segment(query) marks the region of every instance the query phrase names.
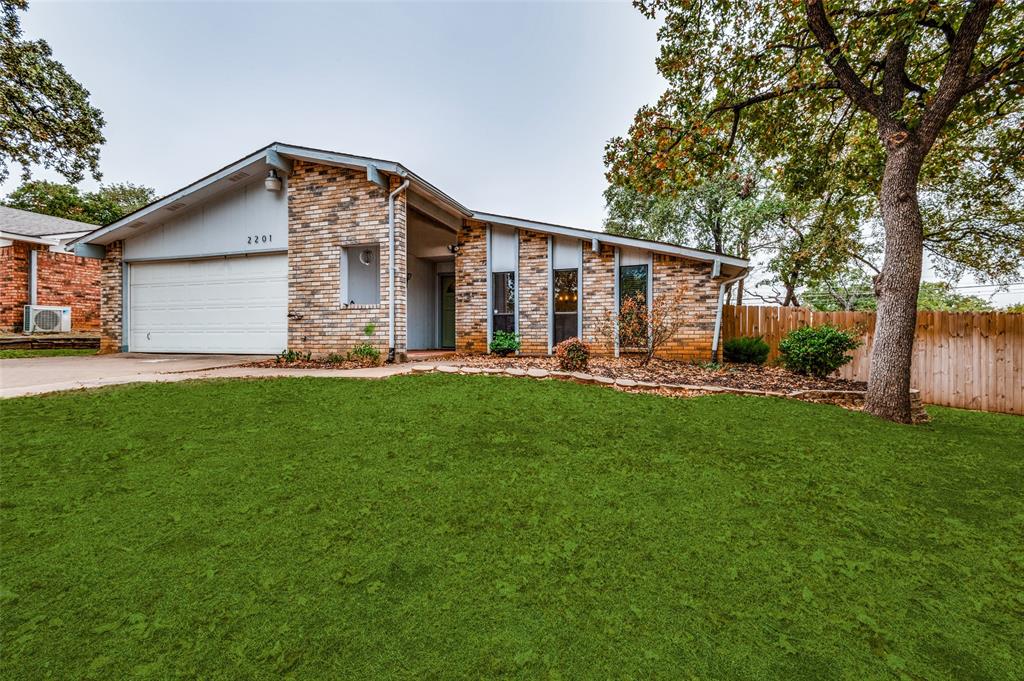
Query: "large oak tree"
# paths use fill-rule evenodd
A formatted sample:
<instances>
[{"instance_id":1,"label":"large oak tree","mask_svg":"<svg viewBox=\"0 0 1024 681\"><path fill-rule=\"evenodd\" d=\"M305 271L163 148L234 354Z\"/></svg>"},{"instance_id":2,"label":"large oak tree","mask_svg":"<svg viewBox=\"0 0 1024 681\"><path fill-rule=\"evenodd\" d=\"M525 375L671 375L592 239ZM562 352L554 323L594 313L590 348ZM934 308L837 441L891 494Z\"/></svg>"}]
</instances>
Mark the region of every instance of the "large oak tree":
<instances>
[{"instance_id":1,"label":"large oak tree","mask_svg":"<svg viewBox=\"0 0 1024 681\"><path fill-rule=\"evenodd\" d=\"M999 249L1012 270L1015 253L1022 253L1018 183L1024 175L1024 139L1021 102L1024 91L1023 0L887 0L636 0L637 7L649 17L662 19L658 65L670 87L655 105L641 108L627 136L611 140L606 151L610 182L660 194L693 184L726 165L737 143L773 170L787 193L820 194L839 183L852 195L875 193L884 226L884 264L875 279L878 315L866 408L878 416L904 422L910 421L909 382L918 288L928 230L946 228L924 224L919 195L965 196L958 188L966 177L986 188L984 232L974 231L970 220L951 229L965 235L948 241L944 254L955 257L968 238L975 257L985 258Z\"/></svg>"},{"instance_id":2,"label":"large oak tree","mask_svg":"<svg viewBox=\"0 0 1024 681\"><path fill-rule=\"evenodd\" d=\"M33 164L51 168L73 183L81 182L86 172L99 179L99 148L105 141L101 132L104 122L101 112L89 103L89 92L54 59L49 45L43 40L22 40L18 12L27 9L27 0L0 0L0 183L8 178L11 162L21 166L23 179L29 179Z\"/></svg>"}]
</instances>

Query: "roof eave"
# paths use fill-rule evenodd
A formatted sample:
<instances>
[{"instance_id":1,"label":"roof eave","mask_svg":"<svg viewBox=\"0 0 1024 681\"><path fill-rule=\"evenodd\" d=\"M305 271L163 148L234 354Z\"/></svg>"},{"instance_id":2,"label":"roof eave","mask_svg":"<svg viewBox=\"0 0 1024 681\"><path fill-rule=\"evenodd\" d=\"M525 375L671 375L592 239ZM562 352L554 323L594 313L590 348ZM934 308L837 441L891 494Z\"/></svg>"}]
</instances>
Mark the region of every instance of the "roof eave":
<instances>
[{"instance_id":1,"label":"roof eave","mask_svg":"<svg viewBox=\"0 0 1024 681\"><path fill-rule=\"evenodd\" d=\"M716 254L671 244L576 228L480 212L475 212L472 218L480 221L588 240L596 240L600 242L666 254L704 262L716 263L741 268L747 268L750 262L745 259L723 254Z\"/></svg>"}]
</instances>

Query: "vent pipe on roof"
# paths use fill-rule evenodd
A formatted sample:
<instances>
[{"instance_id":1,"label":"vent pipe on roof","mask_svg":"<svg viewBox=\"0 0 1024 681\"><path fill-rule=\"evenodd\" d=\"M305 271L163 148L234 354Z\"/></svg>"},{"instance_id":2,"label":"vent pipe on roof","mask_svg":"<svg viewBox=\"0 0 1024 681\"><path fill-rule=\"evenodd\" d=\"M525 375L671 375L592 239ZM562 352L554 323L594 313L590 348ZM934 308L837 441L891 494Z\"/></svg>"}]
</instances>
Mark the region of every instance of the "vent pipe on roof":
<instances>
[{"instance_id":1,"label":"vent pipe on roof","mask_svg":"<svg viewBox=\"0 0 1024 681\"><path fill-rule=\"evenodd\" d=\"M395 358L395 242L395 218L394 203L395 197L409 186L410 182L407 178L399 187L388 195L388 227L389 249L388 254L389 274L389 309L388 314L389 324L388 337L389 341L388 354L388 362L394 362Z\"/></svg>"}]
</instances>

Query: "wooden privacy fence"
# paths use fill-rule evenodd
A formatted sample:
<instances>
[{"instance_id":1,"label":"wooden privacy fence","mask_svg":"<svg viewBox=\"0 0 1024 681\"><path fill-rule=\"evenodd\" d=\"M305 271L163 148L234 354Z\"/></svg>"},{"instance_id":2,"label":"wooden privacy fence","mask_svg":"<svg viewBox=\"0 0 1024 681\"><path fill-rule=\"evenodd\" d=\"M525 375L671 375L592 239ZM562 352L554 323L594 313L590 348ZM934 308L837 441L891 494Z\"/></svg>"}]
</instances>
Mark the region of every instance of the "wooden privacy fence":
<instances>
[{"instance_id":1,"label":"wooden privacy fence","mask_svg":"<svg viewBox=\"0 0 1024 681\"><path fill-rule=\"evenodd\" d=\"M995 312L983 313L918 311L911 379L912 386L921 391L923 401L934 404L986 411L1024 414L1024 314ZM803 308L744 306L725 306L723 312L723 340L740 336L762 336L771 348L769 362L778 357L778 343L789 331L803 326L829 323L844 328L857 327L863 330L865 343L854 353L853 361L839 370L840 377L861 381L868 381L871 348L875 327L875 312L819 312Z\"/></svg>"}]
</instances>

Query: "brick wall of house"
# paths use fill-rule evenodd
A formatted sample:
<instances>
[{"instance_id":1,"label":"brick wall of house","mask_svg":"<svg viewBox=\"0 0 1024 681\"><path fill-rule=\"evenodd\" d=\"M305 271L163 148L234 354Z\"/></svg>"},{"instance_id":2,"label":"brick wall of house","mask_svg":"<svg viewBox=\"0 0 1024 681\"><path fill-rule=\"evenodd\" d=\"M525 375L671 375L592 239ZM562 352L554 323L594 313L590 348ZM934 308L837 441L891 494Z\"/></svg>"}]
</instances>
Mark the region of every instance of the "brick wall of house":
<instances>
[{"instance_id":1,"label":"brick wall of house","mask_svg":"<svg viewBox=\"0 0 1024 681\"><path fill-rule=\"evenodd\" d=\"M288 343L290 349L321 355L337 352L342 353L361 343L368 342L386 354L388 347L388 240L387 195L384 189L368 181L365 172L297 161L288 182L289 265L289 304ZM377 243L380 255L380 304L344 306L341 300L341 248ZM396 354L404 354L406 350L406 196L404 192L395 199L396 267ZM362 331L369 324L375 325L375 332L369 339ZM399 179L392 177L392 189L397 188Z\"/></svg>"},{"instance_id":2,"label":"brick wall of house","mask_svg":"<svg viewBox=\"0 0 1024 681\"><path fill-rule=\"evenodd\" d=\"M23 307L28 301L29 244L22 242L15 242L8 246L0 248L0 329L7 331L21 330L23 322Z\"/></svg>"},{"instance_id":3,"label":"brick wall of house","mask_svg":"<svg viewBox=\"0 0 1024 681\"><path fill-rule=\"evenodd\" d=\"M719 284L711 278L712 264L692 261L665 255L655 254L653 269L653 291L655 300L663 296L672 297L677 288L683 288L684 295L681 313L685 323L658 353L659 357L690 361L710 361L712 342L717 306Z\"/></svg>"},{"instance_id":4,"label":"brick wall of house","mask_svg":"<svg viewBox=\"0 0 1024 681\"><path fill-rule=\"evenodd\" d=\"M610 354L614 352L614 343L608 328L615 311L615 301L614 297L615 285L614 247L601 243L599 253L594 253L590 247L583 247L583 280L581 301L583 316L582 339L592 346L592 351L599 354Z\"/></svg>"},{"instance_id":5,"label":"brick wall of house","mask_svg":"<svg viewBox=\"0 0 1024 681\"><path fill-rule=\"evenodd\" d=\"M101 261L94 258L86 258L67 253L59 253L41 249L37 257L37 304L42 305L67 306L72 307L72 330L77 331L98 331L100 327L100 297Z\"/></svg>"},{"instance_id":6,"label":"brick wall of house","mask_svg":"<svg viewBox=\"0 0 1024 681\"><path fill-rule=\"evenodd\" d=\"M487 353L487 324L488 320L486 266L486 228L484 223L472 220L465 220L458 241L459 249L455 259L456 283L456 347L459 352L476 353Z\"/></svg>"},{"instance_id":7,"label":"brick wall of house","mask_svg":"<svg viewBox=\"0 0 1024 681\"><path fill-rule=\"evenodd\" d=\"M101 262L101 285L100 308L101 336L100 353L120 352L123 344L122 327L122 283L123 271L122 267L123 249L123 241L118 241L107 245L105 257Z\"/></svg>"},{"instance_id":8,"label":"brick wall of house","mask_svg":"<svg viewBox=\"0 0 1024 681\"><path fill-rule=\"evenodd\" d=\"M521 339L521 354L547 354L548 350L549 265L548 256L548 235L524 230L519 230L519 283L519 331Z\"/></svg>"},{"instance_id":9,"label":"brick wall of house","mask_svg":"<svg viewBox=\"0 0 1024 681\"><path fill-rule=\"evenodd\" d=\"M29 302L29 254L32 249L37 251L37 273L36 282L37 304L72 307L72 330L77 331L95 331L100 329L100 261L65 253L51 252L48 246L23 242L15 242L9 246L0 248L0 331L21 331L23 323L23 309Z\"/></svg>"}]
</instances>

